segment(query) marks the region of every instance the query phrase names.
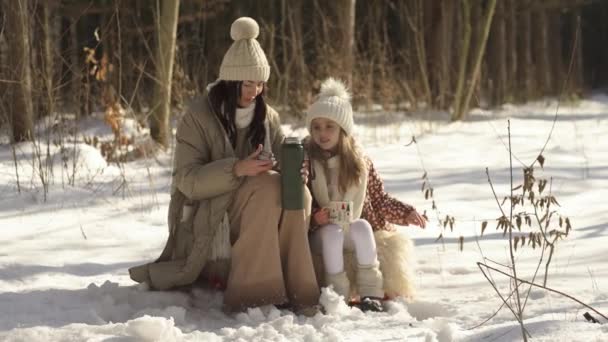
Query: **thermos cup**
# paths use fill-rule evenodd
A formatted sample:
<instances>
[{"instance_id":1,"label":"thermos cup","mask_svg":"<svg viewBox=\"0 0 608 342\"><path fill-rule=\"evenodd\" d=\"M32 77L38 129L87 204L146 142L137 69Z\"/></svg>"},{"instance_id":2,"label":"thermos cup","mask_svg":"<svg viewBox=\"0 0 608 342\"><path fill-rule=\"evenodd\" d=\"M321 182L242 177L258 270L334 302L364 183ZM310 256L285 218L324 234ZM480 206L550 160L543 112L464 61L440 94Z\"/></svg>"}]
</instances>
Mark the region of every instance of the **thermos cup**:
<instances>
[{"instance_id":1,"label":"thermos cup","mask_svg":"<svg viewBox=\"0 0 608 342\"><path fill-rule=\"evenodd\" d=\"M283 143L281 149L281 186L282 208L286 210L298 210L304 208L304 186L300 170L301 170L305 155L304 148L299 139L295 137L287 137Z\"/></svg>"}]
</instances>

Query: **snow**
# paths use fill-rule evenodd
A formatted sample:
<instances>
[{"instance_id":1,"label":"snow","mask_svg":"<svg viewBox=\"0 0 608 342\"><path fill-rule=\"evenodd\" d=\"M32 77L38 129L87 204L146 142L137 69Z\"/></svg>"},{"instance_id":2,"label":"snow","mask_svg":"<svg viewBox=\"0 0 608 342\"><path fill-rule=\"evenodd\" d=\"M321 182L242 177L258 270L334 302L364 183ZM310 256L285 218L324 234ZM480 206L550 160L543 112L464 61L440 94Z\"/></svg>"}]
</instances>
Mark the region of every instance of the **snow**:
<instances>
[{"instance_id":1,"label":"snow","mask_svg":"<svg viewBox=\"0 0 608 342\"><path fill-rule=\"evenodd\" d=\"M549 99L522 105L506 105L498 111L475 109L467 121L450 123L445 113L358 112L356 118L355 134L377 166L389 193L426 211L431 220L426 230L409 227L398 228L414 240L417 262L414 281L419 291L412 303L399 298L387 302L385 313L365 313L345 305L334 292L323 288L321 302L327 312L313 317L298 316L270 305L227 316L222 310L222 293L198 289L188 292L151 292L129 280L128 268L157 258L167 237L166 214L169 198L171 150L154 158L119 164L105 162L98 150L82 142L82 136L112 139L111 132L98 115L78 122L78 139L61 145L46 136L47 129L58 126L55 119L39 123L41 142L0 146L0 338L4 341L478 341L521 341L520 326L506 307L482 325L503 304L476 264L485 260L491 266L509 263L508 241L495 228L495 219L501 215L487 180L486 166L500 199L508 194L510 187L507 120L511 125L515 185L522 181L521 166L530 164L542 149L551 130L557 102ZM543 153L546 159L544 170L536 167L535 176L552 178L551 190L561 205L558 211L571 219L574 231L558 244L549 269L548 286L572 296L608 315L608 265L604 247L608 242L608 214L604 204L608 186L608 143L603 139L608 129L608 96L595 95L575 103L562 103L552 136ZM608 325L601 316L565 297L539 288L532 288L524 310L525 326L535 341L608 341ZM539 258L539 249L519 248L516 253L518 276L531 280ZM423 169L427 171L439 212L434 212L421 190ZM507 278L492 271L498 290L507 297L510 286ZM443 228L436 218L455 216L454 232ZM283 126L288 134L301 136L307 133L302 127ZM591 324L582 317L588 311L602 324ZM486 220L490 222L482 237L479 225ZM544 265L534 282L542 282ZM459 250L459 237L464 238L463 251ZM49 186L45 197L42 180ZM415 135L417 144L407 145ZM435 241L443 233L443 241Z\"/></svg>"}]
</instances>

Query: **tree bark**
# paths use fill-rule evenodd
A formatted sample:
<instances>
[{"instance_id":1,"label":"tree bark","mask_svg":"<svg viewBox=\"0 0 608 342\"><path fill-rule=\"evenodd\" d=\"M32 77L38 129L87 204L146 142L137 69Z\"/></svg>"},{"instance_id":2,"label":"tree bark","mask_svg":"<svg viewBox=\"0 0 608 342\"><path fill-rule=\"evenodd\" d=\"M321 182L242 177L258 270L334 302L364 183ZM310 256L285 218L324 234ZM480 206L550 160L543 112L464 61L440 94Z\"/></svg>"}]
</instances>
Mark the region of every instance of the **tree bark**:
<instances>
[{"instance_id":1,"label":"tree bark","mask_svg":"<svg viewBox=\"0 0 608 342\"><path fill-rule=\"evenodd\" d=\"M491 65L491 72L487 77L492 78L491 87L491 92L492 96L491 101L493 107L504 103L505 98L507 71L507 58L508 56L506 47L507 43L506 30L505 26L506 22L505 17L506 13L504 3L502 0L497 3L496 12L497 14L492 23L492 34L490 38L490 47L491 47L489 60Z\"/></svg>"},{"instance_id":2,"label":"tree bark","mask_svg":"<svg viewBox=\"0 0 608 342\"><path fill-rule=\"evenodd\" d=\"M517 20L517 0L506 0L507 12L508 18L506 27L507 33L507 44L508 48L507 59L507 66L506 95L506 101L513 101L515 98L515 93L517 86L517 76L519 65L518 67L517 52L518 29Z\"/></svg>"},{"instance_id":3,"label":"tree bark","mask_svg":"<svg viewBox=\"0 0 608 342\"><path fill-rule=\"evenodd\" d=\"M462 0L462 19L460 20L462 31L462 42L460 46L460 56L458 74L456 87L452 109L453 112L452 117L452 121L460 119L461 108L463 99L463 92L467 71L467 64L470 47L471 36L472 36L470 19L471 7L469 0Z\"/></svg>"},{"instance_id":4,"label":"tree bark","mask_svg":"<svg viewBox=\"0 0 608 342\"><path fill-rule=\"evenodd\" d=\"M562 33L562 24L561 20L562 16L560 11L553 11L548 18L548 29L550 33L549 36L554 38L549 38L549 53L551 57L550 60L550 72L552 80L551 83L551 93L558 96L562 87L565 74L563 68Z\"/></svg>"},{"instance_id":5,"label":"tree bark","mask_svg":"<svg viewBox=\"0 0 608 342\"><path fill-rule=\"evenodd\" d=\"M551 84L551 80L549 54L549 48L547 30L548 21L547 18L547 10L542 9L534 13L534 21L533 19L534 27L534 62L537 82L536 89L540 92L537 95L545 96L550 94Z\"/></svg>"},{"instance_id":6,"label":"tree bark","mask_svg":"<svg viewBox=\"0 0 608 342\"><path fill-rule=\"evenodd\" d=\"M54 50L54 40L53 29L55 28L52 22L51 10L52 12L51 2L41 2L41 21L43 41L42 62L42 74L44 90L44 93L42 97L44 107L43 115L50 115L54 111L56 98L54 90Z\"/></svg>"},{"instance_id":7,"label":"tree bark","mask_svg":"<svg viewBox=\"0 0 608 342\"><path fill-rule=\"evenodd\" d=\"M78 117L82 116L82 108L81 103L84 91L83 89L82 74L82 64L78 38L77 23L79 22L74 19L68 17L69 33L68 56L67 60L69 61L69 72L70 80L68 101L72 111L74 111Z\"/></svg>"},{"instance_id":8,"label":"tree bark","mask_svg":"<svg viewBox=\"0 0 608 342\"><path fill-rule=\"evenodd\" d=\"M164 147L168 147L169 141L169 121L171 106L171 85L175 52L177 24L179 11L179 0L162 0L162 7L158 16L158 44L156 60L156 74L157 82L155 85L155 91L157 102L150 118L150 123L151 135L154 140ZM161 6L157 2L157 9Z\"/></svg>"},{"instance_id":9,"label":"tree bark","mask_svg":"<svg viewBox=\"0 0 608 342\"><path fill-rule=\"evenodd\" d=\"M429 78L428 74L425 38L424 8L422 1L423 0L414 0L414 23L411 29L414 31L418 61L421 82L423 87L425 101L427 106L431 106L433 101L432 94L429 82Z\"/></svg>"},{"instance_id":10,"label":"tree bark","mask_svg":"<svg viewBox=\"0 0 608 342\"><path fill-rule=\"evenodd\" d=\"M433 51L436 66L435 71L436 79L435 86L437 90L436 102L435 103L438 108L443 109L447 106L452 87L450 67L453 55L452 42L454 35L452 34L454 27L453 13L455 9L455 2L451 1L439 1L439 19L437 25L438 26L435 32L434 47Z\"/></svg>"},{"instance_id":11,"label":"tree bark","mask_svg":"<svg viewBox=\"0 0 608 342\"><path fill-rule=\"evenodd\" d=\"M570 92L578 93L582 92L584 85L584 74L582 40L583 40L582 33L580 11L581 10L577 9L572 12L571 16L572 24L571 23L572 31L572 41L574 52L573 56L574 60L573 68L571 77L572 81Z\"/></svg>"},{"instance_id":12,"label":"tree bark","mask_svg":"<svg viewBox=\"0 0 608 342\"><path fill-rule=\"evenodd\" d=\"M348 86L352 86L354 62L355 46L355 40L356 0L336 0L337 10L337 18L339 18L339 26L338 31L343 33L339 40L339 46L342 46L337 51L342 56L343 64L340 69L341 69L342 77Z\"/></svg>"},{"instance_id":13,"label":"tree bark","mask_svg":"<svg viewBox=\"0 0 608 342\"><path fill-rule=\"evenodd\" d=\"M533 88L535 84L535 67L532 58L532 51L531 14L528 8L530 0L518 0L520 4L519 26L518 31L520 35L518 47L518 69L519 89L518 99L523 102L526 102L534 96Z\"/></svg>"},{"instance_id":14,"label":"tree bark","mask_svg":"<svg viewBox=\"0 0 608 342\"><path fill-rule=\"evenodd\" d=\"M484 21L480 35L480 40L477 48L475 52L475 56L472 73L470 79L470 84L466 95L460 107L460 111L455 113L453 119L462 120L468 111L469 104L479 76L481 67L481 63L483 58L488 37L496 5L496 0L488 0L486 10L483 16Z\"/></svg>"},{"instance_id":15,"label":"tree bark","mask_svg":"<svg viewBox=\"0 0 608 342\"><path fill-rule=\"evenodd\" d=\"M6 15L6 26L12 28L5 31L9 50L13 54L8 58L10 65L9 69L13 72L11 79L18 83L14 87L10 85L9 107L13 141L19 142L30 140L33 138L33 116L32 93L32 76L30 56L30 23L29 19L30 5L30 0L4 0L2 4L3 11Z\"/></svg>"}]
</instances>

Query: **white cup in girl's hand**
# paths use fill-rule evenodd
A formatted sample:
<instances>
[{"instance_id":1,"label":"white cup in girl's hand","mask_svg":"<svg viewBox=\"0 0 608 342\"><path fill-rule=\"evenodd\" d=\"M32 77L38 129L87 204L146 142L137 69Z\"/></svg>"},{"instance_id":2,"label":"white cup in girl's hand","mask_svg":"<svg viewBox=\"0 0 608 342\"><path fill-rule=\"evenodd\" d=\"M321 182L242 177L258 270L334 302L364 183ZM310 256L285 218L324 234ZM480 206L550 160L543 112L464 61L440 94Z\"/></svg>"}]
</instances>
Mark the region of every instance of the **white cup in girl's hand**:
<instances>
[{"instance_id":1,"label":"white cup in girl's hand","mask_svg":"<svg viewBox=\"0 0 608 342\"><path fill-rule=\"evenodd\" d=\"M331 201L328 208L329 210L329 219L330 223L335 224L348 224L352 221L353 213L352 215L353 206L353 202L347 201Z\"/></svg>"}]
</instances>

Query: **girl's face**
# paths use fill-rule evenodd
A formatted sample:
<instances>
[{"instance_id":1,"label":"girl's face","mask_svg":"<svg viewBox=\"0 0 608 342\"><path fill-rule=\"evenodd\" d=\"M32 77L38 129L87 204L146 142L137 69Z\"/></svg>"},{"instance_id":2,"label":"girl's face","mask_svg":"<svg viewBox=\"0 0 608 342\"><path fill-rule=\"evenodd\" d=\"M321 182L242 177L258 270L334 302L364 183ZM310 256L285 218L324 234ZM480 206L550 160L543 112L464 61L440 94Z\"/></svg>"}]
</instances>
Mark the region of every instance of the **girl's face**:
<instances>
[{"instance_id":1,"label":"girl's face","mask_svg":"<svg viewBox=\"0 0 608 342\"><path fill-rule=\"evenodd\" d=\"M311 135L314 142L322 149L326 151L335 151L339 141L341 127L334 121L329 119L323 118L314 118L311 123Z\"/></svg>"},{"instance_id":2,"label":"girl's face","mask_svg":"<svg viewBox=\"0 0 608 342\"><path fill-rule=\"evenodd\" d=\"M264 87L264 81L243 81L241 87L241 91L240 96L238 102L238 106L242 108L248 107L250 105L254 102L256 97L263 91Z\"/></svg>"}]
</instances>

